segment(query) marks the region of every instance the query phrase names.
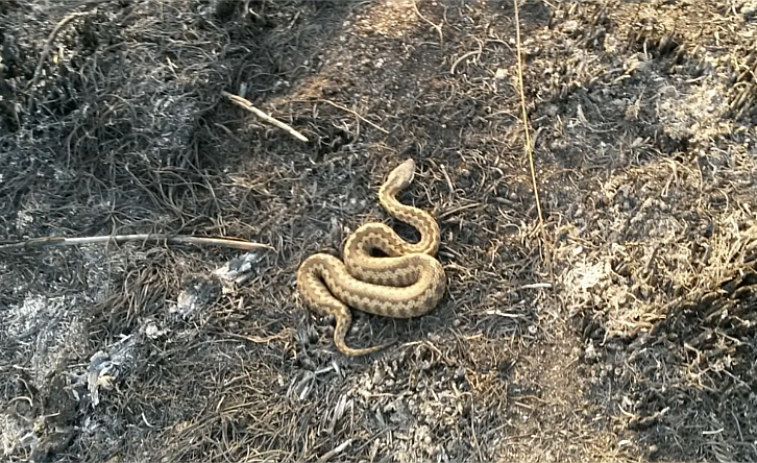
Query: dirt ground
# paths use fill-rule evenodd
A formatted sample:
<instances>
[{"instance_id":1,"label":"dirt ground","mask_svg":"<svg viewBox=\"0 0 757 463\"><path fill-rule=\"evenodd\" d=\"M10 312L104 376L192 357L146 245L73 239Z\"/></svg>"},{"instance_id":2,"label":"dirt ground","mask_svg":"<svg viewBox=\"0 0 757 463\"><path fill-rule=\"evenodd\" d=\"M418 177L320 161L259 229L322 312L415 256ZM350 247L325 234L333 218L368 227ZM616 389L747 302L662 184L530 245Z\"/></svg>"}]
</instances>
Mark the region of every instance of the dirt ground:
<instances>
[{"instance_id":1,"label":"dirt ground","mask_svg":"<svg viewBox=\"0 0 757 463\"><path fill-rule=\"evenodd\" d=\"M518 78L515 10L511 0L240 1L203 0L7 1L0 3L0 438L3 461L135 462L140 461L757 461L757 136L757 0L523 0L518 4L528 118L545 229L541 234L525 143ZM356 347L399 341L386 351L364 358L343 357L332 346L333 321L317 319L303 306L295 287L295 271L305 257L317 251L338 252L349 233L369 219L384 220L412 240L415 231L386 216L375 195L388 170L409 156L419 164L416 179L400 200L431 211L440 222L448 291L435 312L406 322L357 313L347 342ZM138 242L33 248L11 245L36 237L91 237L140 233L235 237L270 245L274 250L247 252L227 248ZM303 143L229 101L221 92L240 95L309 138Z\"/></svg>"}]
</instances>

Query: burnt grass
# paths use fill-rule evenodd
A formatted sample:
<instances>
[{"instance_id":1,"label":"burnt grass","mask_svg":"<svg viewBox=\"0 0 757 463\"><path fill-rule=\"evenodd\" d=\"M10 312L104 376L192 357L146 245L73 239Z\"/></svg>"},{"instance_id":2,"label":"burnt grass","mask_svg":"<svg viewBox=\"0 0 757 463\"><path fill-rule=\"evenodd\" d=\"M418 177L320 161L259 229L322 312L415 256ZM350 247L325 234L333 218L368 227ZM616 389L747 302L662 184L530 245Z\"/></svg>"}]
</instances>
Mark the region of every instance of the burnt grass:
<instances>
[{"instance_id":1,"label":"burnt grass","mask_svg":"<svg viewBox=\"0 0 757 463\"><path fill-rule=\"evenodd\" d=\"M520 107L513 3L505 1L56 1L0 3L0 442L3 461L500 461L504 460L757 461L757 153L754 142L757 117L757 16L753 0L519 2L526 103L545 229L540 230ZM367 358L344 358L332 346L333 320L317 320L302 304L294 286L297 265L317 250L338 253L349 233L366 220L384 220L412 240L415 232L385 215L374 194L387 172L408 156L419 164L415 181L400 200L434 212L443 231L440 255L450 284L436 311L406 322L357 313L347 342L357 347L397 340L393 347ZM234 237L270 245L274 250L246 252L228 248L139 242L18 248L7 245L41 237L90 237L141 233ZM229 101L223 91L245 98L310 139L305 144Z\"/></svg>"}]
</instances>

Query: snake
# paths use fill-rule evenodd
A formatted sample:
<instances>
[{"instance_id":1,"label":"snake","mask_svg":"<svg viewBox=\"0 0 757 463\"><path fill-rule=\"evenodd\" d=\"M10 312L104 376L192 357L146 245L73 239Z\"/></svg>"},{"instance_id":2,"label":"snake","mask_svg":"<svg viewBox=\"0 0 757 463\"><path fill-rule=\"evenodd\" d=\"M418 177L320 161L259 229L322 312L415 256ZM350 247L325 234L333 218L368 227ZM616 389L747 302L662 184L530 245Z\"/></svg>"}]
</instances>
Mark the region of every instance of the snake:
<instances>
[{"instance_id":1,"label":"snake","mask_svg":"<svg viewBox=\"0 0 757 463\"><path fill-rule=\"evenodd\" d=\"M391 171L378 189L378 198L382 207L395 218L417 229L421 238L415 243L404 240L388 225L378 222L371 222L361 225L348 238L343 249L343 260L326 253L316 253L303 260L297 271L297 288L302 300L315 314L323 317L332 315L336 321L333 338L336 349L346 356L360 356L373 353L390 346L394 342L363 348L352 348L346 344L345 339L352 322L351 308L375 315L403 319L422 316L435 308L445 293L447 282L442 263L434 257L440 247L441 237L439 225L431 214L419 208L401 203L397 198L398 194L412 183L415 171L415 161L410 157ZM385 256L375 256L375 250L381 251Z\"/></svg>"}]
</instances>

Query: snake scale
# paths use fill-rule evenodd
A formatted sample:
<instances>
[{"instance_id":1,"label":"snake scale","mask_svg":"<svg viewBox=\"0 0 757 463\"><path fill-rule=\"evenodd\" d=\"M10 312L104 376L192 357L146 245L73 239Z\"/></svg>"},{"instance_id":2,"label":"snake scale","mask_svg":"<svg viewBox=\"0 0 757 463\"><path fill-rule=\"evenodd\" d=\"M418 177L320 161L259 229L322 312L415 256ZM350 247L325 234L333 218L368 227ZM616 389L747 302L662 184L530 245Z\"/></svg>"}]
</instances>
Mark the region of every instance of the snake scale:
<instances>
[{"instance_id":1,"label":"snake scale","mask_svg":"<svg viewBox=\"0 0 757 463\"><path fill-rule=\"evenodd\" d=\"M359 349L348 347L344 341L352 320L350 307L372 314L396 318L412 318L428 313L439 303L446 289L446 279L442 265L434 256L440 246L440 229L432 215L420 209L400 203L395 196L413 182L415 164L412 159L407 159L389 174L378 193L380 204L392 216L416 228L422 237L416 244L404 240L390 227L382 223L372 222L361 225L348 239L344 247L343 262L334 256L323 253L311 255L298 267L297 286L304 303L319 316L335 315L336 323L334 342L338 350L345 355L358 356L369 354L387 347L390 343ZM381 250L387 257L373 257L372 250Z\"/></svg>"}]
</instances>

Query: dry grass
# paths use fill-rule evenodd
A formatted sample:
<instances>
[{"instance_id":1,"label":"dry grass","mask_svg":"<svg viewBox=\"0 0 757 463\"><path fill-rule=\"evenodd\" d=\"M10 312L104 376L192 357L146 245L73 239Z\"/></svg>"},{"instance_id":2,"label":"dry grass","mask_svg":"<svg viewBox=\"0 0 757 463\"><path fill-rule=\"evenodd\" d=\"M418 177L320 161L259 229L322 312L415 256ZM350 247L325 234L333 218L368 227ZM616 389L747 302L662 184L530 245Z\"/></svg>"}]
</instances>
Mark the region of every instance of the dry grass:
<instances>
[{"instance_id":1,"label":"dry grass","mask_svg":"<svg viewBox=\"0 0 757 463\"><path fill-rule=\"evenodd\" d=\"M475 2L242 2L10 3L0 6L3 54L0 99L0 436L4 458L94 461L151 459L228 461L359 460L755 460L756 448L754 273L755 147L751 18L745 2L703 2L696 9L666 2L519 2L523 89L520 95L512 3L480 0ZM344 359L331 346L332 325L314 320L297 299L294 271L305 256L320 250L338 252L344 237L366 219L384 219L374 193L385 172L409 155L420 164L415 184L401 199L434 212L443 230L440 254L450 282L448 295L436 311L417 320L397 321L356 314L350 342L362 346L399 338L399 346L370 359ZM230 249L144 245L137 243L34 249L2 248L8 243L53 236L81 237L139 234L235 237L272 246L277 252L245 253ZM237 95L311 141L303 143L231 103L221 92ZM523 152L525 121L533 130L533 167ZM553 245L540 253L539 218ZM85 12L52 36L55 25L72 12ZM541 211L534 202L534 177L538 180ZM414 231L393 222L409 238ZM51 36L50 57L41 56ZM528 121L519 120L525 101Z\"/></svg>"}]
</instances>

